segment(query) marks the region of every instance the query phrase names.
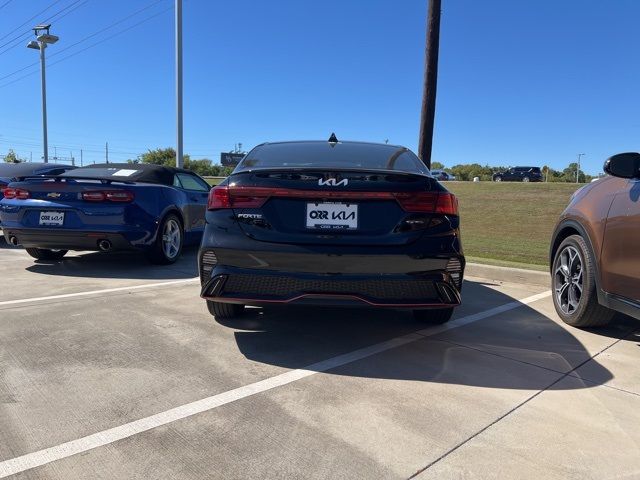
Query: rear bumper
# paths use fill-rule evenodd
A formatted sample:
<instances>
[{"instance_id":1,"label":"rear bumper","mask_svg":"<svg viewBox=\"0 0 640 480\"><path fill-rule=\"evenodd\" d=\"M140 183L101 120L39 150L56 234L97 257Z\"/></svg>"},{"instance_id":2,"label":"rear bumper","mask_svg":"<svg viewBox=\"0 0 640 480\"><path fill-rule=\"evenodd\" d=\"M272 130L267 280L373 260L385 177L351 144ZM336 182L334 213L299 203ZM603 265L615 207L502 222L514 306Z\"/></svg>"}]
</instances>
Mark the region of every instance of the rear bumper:
<instances>
[{"instance_id":1,"label":"rear bumper","mask_svg":"<svg viewBox=\"0 0 640 480\"><path fill-rule=\"evenodd\" d=\"M393 274L325 274L256 270L217 266L209 272L201 272L202 298L212 301L260 306L279 304L330 305L337 306L370 306L396 308L419 309L453 307L461 304L460 287L462 279L462 271L454 273L443 270L417 273Z\"/></svg>"},{"instance_id":2,"label":"rear bumper","mask_svg":"<svg viewBox=\"0 0 640 480\"><path fill-rule=\"evenodd\" d=\"M112 245L111 250L130 250L135 248L122 234L107 232L79 231L75 230L63 230L57 231L49 229L18 229L4 227L3 232L4 236L8 244L13 236L17 239L18 244L26 248L60 249L69 250L78 250L99 251L98 242L102 240L108 240Z\"/></svg>"}]
</instances>

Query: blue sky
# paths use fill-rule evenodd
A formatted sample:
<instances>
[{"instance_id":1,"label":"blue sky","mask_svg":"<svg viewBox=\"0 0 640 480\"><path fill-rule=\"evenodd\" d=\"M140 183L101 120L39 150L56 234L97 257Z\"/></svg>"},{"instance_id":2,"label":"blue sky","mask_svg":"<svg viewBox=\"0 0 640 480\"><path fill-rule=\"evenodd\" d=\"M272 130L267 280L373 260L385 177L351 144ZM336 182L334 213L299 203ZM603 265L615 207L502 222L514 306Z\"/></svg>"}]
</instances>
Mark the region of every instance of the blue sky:
<instances>
[{"instance_id":1,"label":"blue sky","mask_svg":"<svg viewBox=\"0 0 640 480\"><path fill-rule=\"evenodd\" d=\"M238 141L247 149L261 142L288 139L325 139L334 130L339 138L403 144L417 151L423 72L426 0L325 0L229 1L184 0L184 103L185 153L218 160L220 151L231 150ZM433 158L447 165L474 162L493 165L546 164L561 169L583 152L583 165L588 173L600 172L604 158L616 152L638 150L640 65L636 51L640 2L633 0L541 0L528 2L505 0L443 0L439 85ZM109 141L110 160L127 160L150 148L175 145L174 57L172 0L11 0L0 12L0 59L0 154L12 147L22 156L41 155L40 83L37 51L26 49L29 28L55 14L52 30L61 40L47 50L49 145L60 156L77 156L83 147L85 161L103 161L104 142ZM137 12L141 12L86 40L81 40ZM46 11L13 33L9 33L41 11Z\"/></svg>"}]
</instances>

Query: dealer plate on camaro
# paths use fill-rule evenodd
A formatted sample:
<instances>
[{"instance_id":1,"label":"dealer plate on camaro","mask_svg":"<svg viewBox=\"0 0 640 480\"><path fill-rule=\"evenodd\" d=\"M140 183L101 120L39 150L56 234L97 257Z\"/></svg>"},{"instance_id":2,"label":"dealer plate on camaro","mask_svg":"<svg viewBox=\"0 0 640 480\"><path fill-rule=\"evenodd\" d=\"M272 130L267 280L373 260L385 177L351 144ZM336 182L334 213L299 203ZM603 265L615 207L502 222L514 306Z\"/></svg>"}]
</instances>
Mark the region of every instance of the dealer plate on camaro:
<instances>
[{"instance_id":1,"label":"dealer plate on camaro","mask_svg":"<svg viewBox=\"0 0 640 480\"><path fill-rule=\"evenodd\" d=\"M306 227L317 229L358 229L358 204L334 203L307 203L306 216Z\"/></svg>"},{"instance_id":2,"label":"dealer plate on camaro","mask_svg":"<svg viewBox=\"0 0 640 480\"><path fill-rule=\"evenodd\" d=\"M64 222L64 212L50 211L41 211L39 219L39 225L50 226L62 226Z\"/></svg>"}]
</instances>

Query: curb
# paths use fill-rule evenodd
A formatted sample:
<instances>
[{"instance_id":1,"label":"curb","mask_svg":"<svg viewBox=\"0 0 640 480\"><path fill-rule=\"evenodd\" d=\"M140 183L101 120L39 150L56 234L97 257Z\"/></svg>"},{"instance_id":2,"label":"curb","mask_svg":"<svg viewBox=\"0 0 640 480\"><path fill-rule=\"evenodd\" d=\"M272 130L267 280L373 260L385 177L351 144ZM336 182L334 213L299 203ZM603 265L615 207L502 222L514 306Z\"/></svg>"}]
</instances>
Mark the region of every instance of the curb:
<instances>
[{"instance_id":1,"label":"curb","mask_svg":"<svg viewBox=\"0 0 640 480\"><path fill-rule=\"evenodd\" d=\"M482 278L494 281L516 283L520 283L548 287L550 286L550 275L546 272L507 267L504 267L474 263L467 263L465 269L465 275Z\"/></svg>"}]
</instances>

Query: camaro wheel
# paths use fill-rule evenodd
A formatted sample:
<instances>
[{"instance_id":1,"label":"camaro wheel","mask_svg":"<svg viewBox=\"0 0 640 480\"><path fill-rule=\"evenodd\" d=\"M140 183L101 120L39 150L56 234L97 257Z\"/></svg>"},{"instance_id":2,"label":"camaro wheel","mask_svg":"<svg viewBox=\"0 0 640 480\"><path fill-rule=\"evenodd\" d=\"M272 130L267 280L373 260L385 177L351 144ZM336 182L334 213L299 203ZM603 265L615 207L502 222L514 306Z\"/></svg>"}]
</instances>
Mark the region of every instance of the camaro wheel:
<instances>
[{"instance_id":1,"label":"camaro wheel","mask_svg":"<svg viewBox=\"0 0 640 480\"><path fill-rule=\"evenodd\" d=\"M34 258L41 260L59 260L63 258L69 250L56 250L50 249L30 248L26 248L27 253Z\"/></svg>"},{"instance_id":2,"label":"camaro wheel","mask_svg":"<svg viewBox=\"0 0 640 480\"><path fill-rule=\"evenodd\" d=\"M441 309L413 310L415 320L423 321L427 323L436 324L441 324L445 323L450 320L454 310L453 308L445 308Z\"/></svg>"},{"instance_id":3,"label":"camaro wheel","mask_svg":"<svg viewBox=\"0 0 640 480\"><path fill-rule=\"evenodd\" d=\"M182 248L184 239L184 235L181 223L178 217L174 214L170 214L164 218L160 227L155 244L149 256L152 262L158 264L171 264L175 262L180 255Z\"/></svg>"},{"instance_id":4,"label":"camaro wheel","mask_svg":"<svg viewBox=\"0 0 640 480\"><path fill-rule=\"evenodd\" d=\"M207 307L209 311L212 315L218 319L233 319L239 317L243 313L244 309L244 305L238 304L223 303L211 301L207 301Z\"/></svg>"},{"instance_id":5,"label":"camaro wheel","mask_svg":"<svg viewBox=\"0 0 640 480\"><path fill-rule=\"evenodd\" d=\"M593 259L584 239L578 235L574 235L567 238L560 244L554 258L552 274L553 302L557 313L564 322L575 327L590 327L606 325L611 321L614 312L604 307L598 303L595 279L595 269Z\"/></svg>"}]
</instances>

